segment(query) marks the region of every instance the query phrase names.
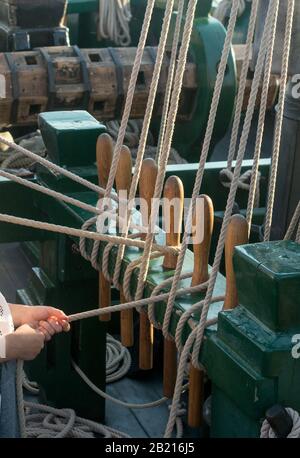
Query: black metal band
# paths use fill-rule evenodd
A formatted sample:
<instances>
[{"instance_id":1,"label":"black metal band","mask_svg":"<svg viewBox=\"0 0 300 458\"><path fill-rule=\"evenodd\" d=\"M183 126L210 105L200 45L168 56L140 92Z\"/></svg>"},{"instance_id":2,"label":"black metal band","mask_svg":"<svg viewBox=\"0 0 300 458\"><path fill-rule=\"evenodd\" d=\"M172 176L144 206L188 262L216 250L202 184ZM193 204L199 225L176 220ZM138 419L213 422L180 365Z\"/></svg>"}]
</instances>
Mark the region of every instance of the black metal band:
<instances>
[{"instance_id":1,"label":"black metal band","mask_svg":"<svg viewBox=\"0 0 300 458\"><path fill-rule=\"evenodd\" d=\"M55 73L51 59L50 55L49 54L46 50L42 48L38 48L45 61L47 66L48 80L48 97L47 110L51 110L51 109L55 108L56 87L55 84Z\"/></svg>"},{"instance_id":2,"label":"black metal band","mask_svg":"<svg viewBox=\"0 0 300 458\"><path fill-rule=\"evenodd\" d=\"M84 92L82 105L84 109L88 111L89 107L91 91L91 84L88 70L86 61L85 60L83 55L77 45L74 45L73 48L75 54L79 59L81 70L84 88Z\"/></svg>"},{"instance_id":3,"label":"black metal band","mask_svg":"<svg viewBox=\"0 0 300 458\"><path fill-rule=\"evenodd\" d=\"M12 89L12 96L13 100L11 114L11 123L13 124L17 124L18 118L19 97L20 97L19 83L18 74L18 70L14 60L11 54L9 53L4 53L5 57L11 73Z\"/></svg>"},{"instance_id":4,"label":"black metal band","mask_svg":"<svg viewBox=\"0 0 300 458\"><path fill-rule=\"evenodd\" d=\"M117 87L117 97L115 113L115 119L120 119L122 115L123 108L124 102L124 97L123 76L123 65L119 57L117 50L114 48L108 47L110 48L107 48L114 63L116 67Z\"/></svg>"},{"instance_id":5,"label":"black metal band","mask_svg":"<svg viewBox=\"0 0 300 458\"><path fill-rule=\"evenodd\" d=\"M45 61L47 66L48 76L48 100L47 109L50 110L55 109L56 88L55 81L55 72L51 56L44 48L39 48L39 52L40 51ZM89 75L86 63L83 56L81 52L77 46L73 46L72 48L76 56L79 60L83 82L84 90L83 99L80 108L88 110L90 101L91 87Z\"/></svg>"}]
</instances>

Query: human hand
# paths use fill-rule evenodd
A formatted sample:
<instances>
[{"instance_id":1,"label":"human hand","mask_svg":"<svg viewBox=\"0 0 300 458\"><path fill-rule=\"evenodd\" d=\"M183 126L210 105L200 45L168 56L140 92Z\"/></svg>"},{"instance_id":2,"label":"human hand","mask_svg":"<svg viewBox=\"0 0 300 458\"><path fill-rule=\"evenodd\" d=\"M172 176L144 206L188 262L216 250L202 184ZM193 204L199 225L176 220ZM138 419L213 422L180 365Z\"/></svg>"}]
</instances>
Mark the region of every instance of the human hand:
<instances>
[{"instance_id":1,"label":"human hand","mask_svg":"<svg viewBox=\"0 0 300 458\"><path fill-rule=\"evenodd\" d=\"M59 333L63 332L61 331L67 332L70 330L70 326L68 322L65 320L59 320L56 316L52 316L46 320L41 320L38 325L38 329L42 332L44 336L46 341L50 341L54 334Z\"/></svg>"},{"instance_id":2,"label":"human hand","mask_svg":"<svg viewBox=\"0 0 300 458\"><path fill-rule=\"evenodd\" d=\"M34 328L39 328L46 338L47 341L56 333L64 331L67 332L70 330L70 326L67 320L67 316L60 310L52 307L44 306L27 306L11 305L11 309L12 309L16 326L19 326L25 324L31 324Z\"/></svg>"},{"instance_id":3,"label":"human hand","mask_svg":"<svg viewBox=\"0 0 300 458\"><path fill-rule=\"evenodd\" d=\"M9 360L17 359L28 360L32 360L40 353L44 346L45 338L44 334L40 330L36 329L28 324L24 324L15 331L5 336L6 344L6 358Z\"/></svg>"}]
</instances>

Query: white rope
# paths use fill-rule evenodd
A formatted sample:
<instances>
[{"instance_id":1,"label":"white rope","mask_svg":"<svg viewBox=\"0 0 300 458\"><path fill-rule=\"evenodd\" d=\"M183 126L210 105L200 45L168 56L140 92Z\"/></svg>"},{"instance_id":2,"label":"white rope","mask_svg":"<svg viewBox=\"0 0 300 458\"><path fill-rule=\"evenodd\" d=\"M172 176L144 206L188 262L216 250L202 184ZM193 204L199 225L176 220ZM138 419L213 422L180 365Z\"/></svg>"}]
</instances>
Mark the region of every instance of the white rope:
<instances>
[{"instance_id":1,"label":"white rope","mask_svg":"<svg viewBox=\"0 0 300 458\"><path fill-rule=\"evenodd\" d=\"M264 241L269 241L270 239L273 214L278 166L279 161L282 129L284 112L286 84L287 85L289 60L293 25L295 4L295 0L288 0L284 42L283 44L282 63L278 108L276 116L274 139L269 184L267 206L264 230Z\"/></svg>"},{"instance_id":2,"label":"white rope","mask_svg":"<svg viewBox=\"0 0 300 458\"><path fill-rule=\"evenodd\" d=\"M294 213L287 231L285 235L284 240L290 240L292 237L295 231L297 226L300 222L300 201L299 201L296 208Z\"/></svg>"},{"instance_id":3,"label":"white rope","mask_svg":"<svg viewBox=\"0 0 300 458\"><path fill-rule=\"evenodd\" d=\"M118 236L108 235L64 226L43 222L33 220L4 214L0 214L0 222L3 222L13 224L56 233L97 241L111 242L111 243L124 245L133 247L144 248L145 242L141 240L135 240ZM171 247L154 244L152 249L165 253L177 254L178 252L177 247Z\"/></svg>"},{"instance_id":4,"label":"white rope","mask_svg":"<svg viewBox=\"0 0 300 458\"><path fill-rule=\"evenodd\" d=\"M231 215L239 180L244 155L253 115L266 52L266 48L269 41L269 37L273 31L272 28L272 23L274 15L278 10L278 0L274 1L271 0L264 30L264 35L253 80L249 102L245 120L231 188L229 194L223 222L216 252L215 258L211 272L206 296L203 305L200 321L198 325L191 334L182 352L179 366L183 372L186 364L180 362L182 360L186 362L187 355L193 343L192 365L198 369L199 365L198 359L207 321L207 317L224 248L226 234ZM180 401L180 385L183 379L183 375L178 369L178 374L169 422L166 431L165 436L170 437L176 416L176 411ZM234 1L229 22L227 36L228 41L224 43L223 58L223 63L225 69L226 67L227 57L232 37L237 13L238 2ZM180 254L179 255L175 275L175 281L179 278L183 264L184 253L187 248L187 243L184 238ZM202 179L205 161L198 171L195 183L195 196L198 195ZM214 122L208 124L207 140L204 143L205 152L208 151ZM169 298L170 306L173 306L173 296L176 291L177 285L174 281ZM212 109L214 114L216 110L219 98L219 94L212 103ZM253 0L252 11L257 11L258 2ZM193 211L189 211L189 217L191 222ZM222 58L219 68L222 66Z\"/></svg>"},{"instance_id":5,"label":"white rope","mask_svg":"<svg viewBox=\"0 0 300 458\"><path fill-rule=\"evenodd\" d=\"M105 39L109 39L119 46L129 46L131 42L130 29L130 22L132 18L130 4L130 0L99 0L98 34L98 40Z\"/></svg>"},{"instance_id":6,"label":"white rope","mask_svg":"<svg viewBox=\"0 0 300 458\"><path fill-rule=\"evenodd\" d=\"M76 416L75 412L71 409L58 409L45 405L29 402L25 402L25 406L27 410L26 419L26 437L31 438L64 438L68 437L73 438L95 438L101 436L108 438L129 438L130 436L107 426Z\"/></svg>"},{"instance_id":7,"label":"white rope","mask_svg":"<svg viewBox=\"0 0 300 458\"><path fill-rule=\"evenodd\" d=\"M287 438L300 438L300 417L298 413L298 412L291 408L287 408L285 409L290 416L293 422L293 426L291 431L288 435ZM273 430L267 420L264 420L264 421L261 428L260 434L260 438L276 438L276 436Z\"/></svg>"},{"instance_id":8,"label":"white rope","mask_svg":"<svg viewBox=\"0 0 300 458\"><path fill-rule=\"evenodd\" d=\"M142 166L143 159L154 106L158 86L167 40L174 4L174 0L167 0L162 27L153 74L151 82L147 104L139 144L134 172L129 193L129 202L133 202L137 189ZM118 251L113 280L114 285L118 285L122 261L124 254L124 248L120 247ZM111 167L109 180L111 179L110 186L112 186L114 177L117 169L114 165L114 161L118 161L117 152L115 152ZM131 218L132 205L130 203L127 211L128 223L122 234L125 238L128 234L128 231ZM111 189L108 183L107 188L107 192Z\"/></svg>"},{"instance_id":9,"label":"white rope","mask_svg":"<svg viewBox=\"0 0 300 458\"><path fill-rule=\"evenodd\" d=\"M106 350L106 383L111 383L116 381L124 377L128 372L131 366L131 356L127 348L122 345L118 340L114 339L111 335L107 335Z\"/></svg>"},{"instance_id":10,"label":"white rope","mask_svg":"<svg viewBox=\"0 0 300 458\"><path fill-rule=\"evenodd\" d=\"M233 0L222 0L218 5L215 10L214 10L212 15L217 19L224 24L227 18L228 19L229 18ZM239 0L238 17L242 16L244 14L246 7L246 1L250 2L253 0Z\"/></svg>"}]
</instances>

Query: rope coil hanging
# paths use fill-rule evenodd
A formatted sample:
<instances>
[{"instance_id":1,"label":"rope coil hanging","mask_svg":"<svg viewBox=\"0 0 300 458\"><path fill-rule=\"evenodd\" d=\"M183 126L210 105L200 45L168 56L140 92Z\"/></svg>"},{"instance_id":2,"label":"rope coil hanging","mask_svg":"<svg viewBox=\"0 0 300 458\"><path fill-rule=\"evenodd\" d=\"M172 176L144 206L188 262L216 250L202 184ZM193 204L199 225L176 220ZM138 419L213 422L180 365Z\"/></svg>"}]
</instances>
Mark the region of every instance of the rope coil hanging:
<instances>
[{"instance_id":1,"label":"rope coil hanging","mask_svg":"<svg viewBox=\"0 0 300 458\"><path fill-rule=\"evenodd\" d=\"M98 40L105 39L109 39L119 46L128 46L131 44L130 27L131 16L130 0L99 0L98 28L97 33Z\"/></svg>"}]
</instances>

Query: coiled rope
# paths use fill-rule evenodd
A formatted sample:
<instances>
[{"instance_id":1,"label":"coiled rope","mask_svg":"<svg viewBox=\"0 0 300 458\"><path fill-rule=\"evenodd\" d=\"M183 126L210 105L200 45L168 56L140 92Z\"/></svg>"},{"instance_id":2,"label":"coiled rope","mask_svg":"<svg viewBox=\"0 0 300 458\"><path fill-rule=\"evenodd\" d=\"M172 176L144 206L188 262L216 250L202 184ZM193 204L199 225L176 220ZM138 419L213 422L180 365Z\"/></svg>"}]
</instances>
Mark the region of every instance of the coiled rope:
<instances>
[{"instance_id":1,"label":"coiled rope","mask_svg":"<svg viewBox=\"0 0 300 458\"><path fill-rule=\"evenodd\" d=\"M298 412L291 408L286 408L287 413L289 414L293 422L293 426L291 431L288 435L287 438L300 438L300 416ZM260 438L276 438L276 434L275 433L270 425L267 420L264 420L264 421L261 428L260 434Z\"/></svg>"},{"instance_id":2,"label":"coiled rope","mask_svg":"<svg viewBox=\"0 0 300 458\"><path fill-rule=\"evenodd\" d=\"M213 12L213 16L217 19L224 24L229 17L233 1L234 0L222 0L218 5ZM249 2L253 0L239 0L238 14L238 18L239 17L243 15L246 8L246 1L248 1Z\"/></svg>"},{"instance_id":3,"label":"coiled rope","mask_svg":"<svg viewBox=\"0 0 300 458\"><path fill-rule=\"evenodd\" d=\"M131 42L130 29L130 22L132 17L130 5L130 0L99 0L98 30L97 29L98 40L109 39L119 46L129 46Z\"/></svg>"}]
</instances>

